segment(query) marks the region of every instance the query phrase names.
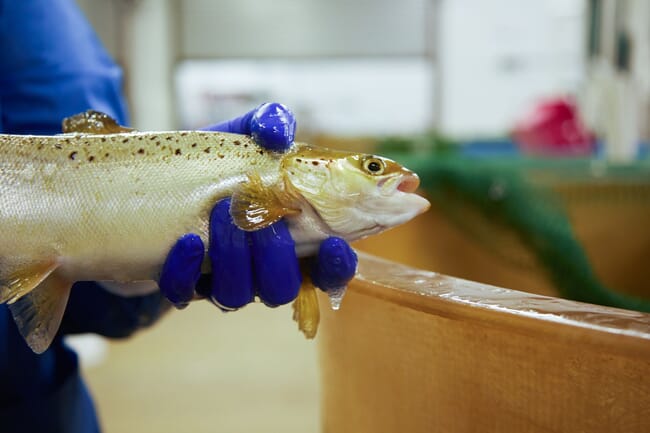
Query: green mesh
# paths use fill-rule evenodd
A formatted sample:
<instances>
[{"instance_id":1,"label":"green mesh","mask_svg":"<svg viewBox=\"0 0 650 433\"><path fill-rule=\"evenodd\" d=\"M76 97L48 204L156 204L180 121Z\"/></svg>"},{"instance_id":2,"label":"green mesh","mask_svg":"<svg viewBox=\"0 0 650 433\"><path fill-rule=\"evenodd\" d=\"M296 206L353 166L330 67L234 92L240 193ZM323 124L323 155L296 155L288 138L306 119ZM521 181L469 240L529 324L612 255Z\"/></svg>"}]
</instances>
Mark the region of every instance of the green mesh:
<instances>
[{"instance_id":1,"label":"green mesh","mask_svg":"<svg viewBox=\"0 0 650 433\"><path fill-rule=\"evenodd\" d=\"M430 199L447 217L493 253L520 267L542 269L563 297L585 302L650 312L650 301L625 295L607 287L598 279L581 244L575 237L560 195L554 192L553 185L599 180L639 185L638 191L632 190L636 198L650 196L649 167L646 162L616 167L607 166L603 162L585 159L545 160L514 157L498 158L481 158L465 156L457 151L458 147L450 141L434 137L413 139L398 139L384 140L379 143L379 152L400 162L417 172Z\"/></svg>"}]
</instances>

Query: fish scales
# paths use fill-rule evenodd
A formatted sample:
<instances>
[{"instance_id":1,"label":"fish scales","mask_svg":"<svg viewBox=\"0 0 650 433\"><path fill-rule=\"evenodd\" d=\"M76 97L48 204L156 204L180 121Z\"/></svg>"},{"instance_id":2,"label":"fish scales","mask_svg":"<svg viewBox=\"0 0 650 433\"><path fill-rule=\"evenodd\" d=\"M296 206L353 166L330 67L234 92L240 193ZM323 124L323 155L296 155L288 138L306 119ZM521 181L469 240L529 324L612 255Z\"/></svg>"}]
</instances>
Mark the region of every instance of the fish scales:
<instances>
[{"instance_id":1,"label":"fish scales","mask_svg":"<svg viewBox=\"0 0 650 433\"><path fill-rule=\"evenodd\" d=\"M61 272L79 279L132 281L152 279L156 276L166 253L179 234L193 232L207 241L209 212L217 199L231 195L235 187L246 180L246 173L253 167L267 184L275 183L279 177L280 157L262 150L249 137L214 132L138 133L101 135L69 134L51 137L29 136L0 136L0 151L4 156L0 162L0 223L4 229L0 246L0 258L13 257L12 268L35 257L58 257Z\"/></svg>"},{"instance_id":2,"label":"fish scales","mask_svg":"<svg viewBox=\"0 0 650 433\"><path fill-rule=\"evenodd\" d=\"M131 282L157 279L166 256L180 235L196 232L208 246L209 215L217 200L231 196L230 213L234 224L247 232L262 229L284 217L294 242L298 257L314 254L323 240L336 235L349 242L377 233L410 220L430 207L428 201L414 193L419 183L417 175L393 161L378 156L330 150L296 143L285 153L267 152L247 136L201 131L138 132L125 128L103 113L89 111L63 120L65 134L54 136L30 136L0 135L0 258L0 303L8 303L17 327L33 351L40 353L47 349L58 330L73 282L82 280ZM304 284L294 305L294 317L307 337L314 337L318 324L318 299L310 286ZM338 306L343 288L333 291Z\"/></svg>"}]
</instances>

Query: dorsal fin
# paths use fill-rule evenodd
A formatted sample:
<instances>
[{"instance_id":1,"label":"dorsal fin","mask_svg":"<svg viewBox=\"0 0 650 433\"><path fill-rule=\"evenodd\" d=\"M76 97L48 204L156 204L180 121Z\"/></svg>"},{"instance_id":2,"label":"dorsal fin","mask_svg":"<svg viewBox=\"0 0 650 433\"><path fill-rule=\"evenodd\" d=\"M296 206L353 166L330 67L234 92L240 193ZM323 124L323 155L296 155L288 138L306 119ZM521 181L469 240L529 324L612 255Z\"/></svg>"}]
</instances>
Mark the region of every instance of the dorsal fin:
<instances>
[{"instance_id":1,"label":"dorsal fin","mask_svg":"<svg viewBox=\"0 0 650 433\"><path fill-rule=\"evenodd\" d=\"M104 113L94 110L87 110L86 112L80 113L64 119L62 123L62 127L63 133L75 133L98 134L111 134L133 132L134 129L119 125L115 119Z\"/></svg>"}]
</instances>

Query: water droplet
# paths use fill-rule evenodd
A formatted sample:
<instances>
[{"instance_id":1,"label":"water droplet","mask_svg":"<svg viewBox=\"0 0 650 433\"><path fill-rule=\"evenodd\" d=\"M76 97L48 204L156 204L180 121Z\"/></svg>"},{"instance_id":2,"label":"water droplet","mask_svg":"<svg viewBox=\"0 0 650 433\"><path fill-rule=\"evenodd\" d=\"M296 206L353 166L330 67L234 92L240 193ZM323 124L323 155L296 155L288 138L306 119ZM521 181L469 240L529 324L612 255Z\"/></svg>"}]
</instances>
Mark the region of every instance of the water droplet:
<instances>
[{"instance_id":1,"label":"water droplet","mask_svg":"<svg viewBox=\"0 0 650 433\"><path fill-rule=\"evenodd\" d=\"M341 303L346 291L347 286L344 286L336 288L330 289L327 292L330 300L331 308L334 310L339 310Z\"/></svg>"}]
</instances>

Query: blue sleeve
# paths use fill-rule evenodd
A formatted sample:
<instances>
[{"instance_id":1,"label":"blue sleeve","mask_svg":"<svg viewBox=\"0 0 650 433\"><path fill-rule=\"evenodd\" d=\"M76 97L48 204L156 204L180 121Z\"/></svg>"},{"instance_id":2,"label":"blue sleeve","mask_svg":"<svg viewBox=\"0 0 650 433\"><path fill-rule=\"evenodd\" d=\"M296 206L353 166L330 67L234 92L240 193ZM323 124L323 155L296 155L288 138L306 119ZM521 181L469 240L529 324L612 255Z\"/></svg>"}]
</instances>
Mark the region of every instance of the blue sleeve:
<instances>
[{"instance_id":1,"label":"blue sleeve","mask_svg":"<svg viewBox=\"0 0 650 433\"><path fill-rule=\"evenodd\" d=\"M155 322L171 305L158 291L146 296L123 297L110 293L94 282L79 282L73 286L68 304L61 326L61 334L94 333L113 338L122 338L130 336L139 329L149 326Z\"/></svg>"},{"instance_id":2,"label":"blue sleeve","mask_svg":"<svg viewBox=\"0 0 650 433\"><path fill-rule=\"evenodd\" d=\"M77 370L79 370L77 356L63 344L58 336L48 350L41 355L36 355L27 347L15 326L9 310L4 305L0 305L0 431L18 433L48 432L57 433L99 433L99 427L91 397Z\"/></svg>"},{"instance_id":3,"label":"blue sleeve","mask_svg":"<svg viewBox=\"0 0 650 433\"><path fill-rule=\"evenodd\" d=\"M52 134L61 132L61 121L66 117L93 108L111 115L124 125L128 122L126 109L122 94L122 71L109 57L95 33L72 0L0 0L0 113L0 130L18 134Z\"/></svg>"}]
</instances>

